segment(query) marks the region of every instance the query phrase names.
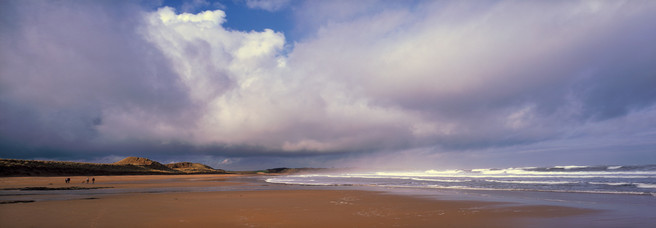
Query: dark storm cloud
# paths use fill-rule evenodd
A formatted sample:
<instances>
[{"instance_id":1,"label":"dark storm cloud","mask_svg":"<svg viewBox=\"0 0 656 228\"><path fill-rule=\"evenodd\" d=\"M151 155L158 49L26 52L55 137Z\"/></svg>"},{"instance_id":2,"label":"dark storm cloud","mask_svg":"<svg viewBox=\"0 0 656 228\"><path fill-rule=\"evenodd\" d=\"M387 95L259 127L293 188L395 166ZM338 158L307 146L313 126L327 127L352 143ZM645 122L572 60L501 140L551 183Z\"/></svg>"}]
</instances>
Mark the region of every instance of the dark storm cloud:
<instances>
[{"instance_id":1,"label":"dark storm cloud","mask_svg":"<svg viewBox=\"0 0 656 228\"><path fill-rule=\"evenodd\" d=\"M3 1L2 14L2 56L0 100L2 112L0 132L3 146L12 146L37 151L42 148L64 151L68 150L93 152L96 148L89 148L99 137L96 127L106 124L102 113L110 111L130 111L136 109L159 114L153 118L177 119L179 114L189 107L184 89L177 84L177 79L168 66L168 61L149 43L142 39L135 28L142 22L139 6L128 4L113 4L109 2L23 1Z\"/></svg>"},{"instance_id":2,"label":"dark storm cloud","mask_svg":"<svg viewBox=\"0 0 656 228\"><path fill-rule=\"evenodd\" d=\"M610 118L623 118L631 112L641 112L654 105L654 68L650 62L654 62L655 45L647 39L654 36L654 4L642 1L616 3L582 1L566 2L531 2L499 1L479 7L464 3L427 3L413 9L385 10L356 18L348 22L330 23L323 26L315 40L296 45L295 53L306 66L310 62L321 62L316 71L339 77L356 96L366 97L371 104L418 115L422 121L418 132L428 134L414 134L414 145L433 145L455 150L527 144L566 137L569 132L590 123L600 123Z\"/></svg>"}]
</instances>

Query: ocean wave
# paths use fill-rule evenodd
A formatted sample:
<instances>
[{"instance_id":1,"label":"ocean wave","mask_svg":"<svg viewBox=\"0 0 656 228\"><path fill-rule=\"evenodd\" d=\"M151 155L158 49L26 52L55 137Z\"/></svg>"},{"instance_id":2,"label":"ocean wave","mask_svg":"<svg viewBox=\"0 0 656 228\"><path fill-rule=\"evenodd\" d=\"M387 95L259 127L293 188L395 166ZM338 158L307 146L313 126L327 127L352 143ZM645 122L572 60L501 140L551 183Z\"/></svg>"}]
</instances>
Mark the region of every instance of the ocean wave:
<instances>
[{"instance_id":1,"label":"ocean wave","mask_svg":"<svg viewBox=\"0 0 656 228\"><path fill-rule=\"evenodd\" d=\"M651 188L656 189L656 184L640 183L634 183L637 188Z\"/></svg>"},{"instance_id":2,"label":"ocean wave","mask_svg":"<svg viewBox=\"0 0 656 228\"><path fill-rule=\"evenodd\" d=\"M482 177L490 176L499 177L534 177L593 178L625 178L656 178L656 165L632 166L578 166L571 165L567 166L558 166L542 168L530 167L515 168L495 169L478 169L464 170L460 169L440 170L433 169L421 171L399 172L386 171L384 172L360 173L343 174L339 177L365 177L371 178L386 177L394 177L398 178L405 177Z\"/></svg>"},{"instance_id":3,"label":"ocean wave","mask_svg":"<svg viewBox=\"0 0 656 228\"><path fill-rule=\"evenodd\" d=\"M348 173L290 175L273 177L265 180L270 183L297 185L330 186L371 186L387 188L426 188L449 189L510 191L532 191L584 193L627 194L656 194L656 165L632 166L558 166L543 168L530 167L498 169L450 169L441 171L437 169L409 171L358 172Z\"/></svg>"},{"instance_id":4,"label":"ocean wave","mask_svg":"<svg viewBox=\"0 0 656 228\"><path fill-rule=\"evenodd\" d=\"M616 171L614 170L629 171L656 171L656 164L650 165L628 165L630 166L622 165L615 165L609 166L605 165L599 166L581 166L577 165L559 166L548 167L534 168L525 168L524 170L530 171L549 172L555 171L570 172L595 171L607 171L611 170Z\"/></svg>"},{"instance_id":5,"label":"ocean wave","mask_svg":"<svg viewBox=\"0 0 656 228\"><path fill-rule=\"evenodd\" d=\"M308 178L317 177L338 178L361 178L380 179L386 178L405 179L411 179L411 177L399 177L381 176L373 174L307 174L303 175L290 175L287 177L293 177Z\"/></svg>"},{"instance_id":6,"label":"ocean wave","mask_svg":"<svg viewBox=\"0 0 656 228\"><path fill-rule=\"evenodd\" d=\"M270 183L282 184L293 185L303 185L322 186L340 186L340 184L327 183L307 182L299 182L296 180L286 179L272 178L268 178L270 179L266 179L265 182Z\"/></svg>"},{"instance_id":7,"label":"ocean wave","mask_svg":"<svg viewBox=\"0 0 656 228\"><path fill-rule=\"evenodd\" d=\"M465 171L461 170L446 170L442 171L432 170L428 170L424 172L428 174L453 174L462 173Z\"/></svg>"},{"instance_id":8,"label":"ocean wave","mask_svg":"<svg viewBox=\"0 0 656 228\"><path fill-rule=\"evenodd\" d=\"M323 186L364 186L390 188L420 188L443 189L476 190L515 191L559 192L568 193L622 194L630 194L634 195L647 194L655 195L656 184L650 183L642 183L602 181L572 181L550 180L508 180L486 179L473 180L469 179L460 180L446 179L412 178L415 181L427 181L425 182L394 182L395 178L381 182L373 180L333 179L314 179L299 177L291 178L285 177L268 178L265 182L272 183L294 185ZM609 186L602 189L591 185L604 185ZM514 186L509 185L495 184L493 183L514 184ZM435 183L444 182L444 184L427 184L431 182ZM554 187L547 187L544 185L549 185ZM639 189L645 189L641 192Z\"/></svg>"},{"instance_id":9,"label":"ocean wave","mask_svg":"<svg viewBox=\"0 0 656 228\"><path fill-rule=\"evenodd\" d=\"M590 184L597 185L601 185L618 186L624 186L633 185L632 183L624 182L587 182Z\"/></svg>"},{"instance_id":10,"label":"ocean wave","mask_svg":"<svg viewBox=\"0 0 656 228\"><path fill-rule=\"evenodd\" d=\"M375 175L388 176L458 176L481 175L560 175L564 176L575 175L637 175L652 175L656 177L656 169L652 170L635 170L620 168L616 166L599 168L592 169L576 168L573 166L556 166L562 168L535 168L531 167L525 168L490 169L453 170L438 171L433 169L424 171L404 172L376 172ZM576 166L580 168L584 166Z\"/></svg>"},{"instance_id":11,"label":"ocean wave","mask_svg":"<svg viewBox=\"0 0 656 228\"><path fill-rule=\"evenodd\" d=\"M650 195L654 196L655 193L642 192L634 191L614 191L592 190L565 190L551 189L547 190L543 189L529 189L507 188L495 188L481 187L459 186L449 186L431 185L429 186L424 186L423 188L447 189L468 190L472 190L495 191L523 191L546 192L571 193L581 193L604 194L618 194L641 195Z\"/></svg>"},{"instance_id":12,"label":"ocean wave","mask_svg":"<svg viewBox=\"0 0 656 228\"><path fill-rule=\"evenodd\" d=\"M411 178L411 180L421 181L425 181L442 182L451 182L453 183L466 182L470 180L463 180L445 179L436 179L418 178Z\"/></svg>"},{"instance_id":13,"label":"ocean wave","mask_svg":"<svg viewBox=\"0 0 656 228\"><path fill-rule=\"evenodd\" d=\"M606 175L604 176L613 175L645 175L647 176L652 175L656 177L656 171L579 171L575 172L555 171L537 171L518 169L500 169L502 170L497 170L479 171L480 174L491 175L498 175L502 174L507 175L546 175L553 176L557 175L562 176L593 176Z\"/></svg>"},{"instance_id":14,"label":"ocean wave","mask_svg":"<svg viewBox=\"0 0 656 228\"><path fill-rule=\"evenodd\" d=\"M568 166L554 166L554 168L570 169L582 169L591 167L589 166L583 166L572 165Z\"/></svg>"},{"instance_id":15,"label":"ocean wave","mask_svg":"<svg viewBox=\"0 0 656 228\"><path fill-rule=\"evenodd\" d=\"M531 184L550 185L569 184L576 184L581 182L565 181L537 181L513 180L492 180L486 179L483 181L499 183L519 184Z\"/></svg>"},{"instance_id":16,"label":"ocean wave","mask_svg":"<svg viewBox=\"0 0 656 228\"><path fill-rule=\"evenodd\" d=\"M523 191L546 192L573 193L581 193L604 194L618 194L641 195L650 195L655 196L656 193L633 191L615 191L593 190L571 190L549 189L540 189L518 188L497 188L483 187L461 186L428 185L422 186L396 185L388 185L366 184L347 184L325 183L294 182L290 181L275 180L275 178L266 179L266 182L271 183L294 185L323 186L369 186L374 187L397 188L419 188L442 189L469 190L492 191Z\"/></svg>"},{"instance_id":17,"label":"ocean wave","mask_svg":"<svg viewBox=\"0 0 656 228\"><path fill-rule=\"evenodd\" d=\"M570 172L558 172L554 171L550 172L536 171L528 171L516 169L490 170L479 169L468 172L460 170L458 171L450 170L442 172L377 172L373 174L349 174L350 177L361 177L365 176L368 178L390 178L421 177L425 178L436 177L447 177L451 178L455 177L466 178L484 178L488 177L503 178L656 178L656 171L602 171Z\"/></svg>"}]
</instances>

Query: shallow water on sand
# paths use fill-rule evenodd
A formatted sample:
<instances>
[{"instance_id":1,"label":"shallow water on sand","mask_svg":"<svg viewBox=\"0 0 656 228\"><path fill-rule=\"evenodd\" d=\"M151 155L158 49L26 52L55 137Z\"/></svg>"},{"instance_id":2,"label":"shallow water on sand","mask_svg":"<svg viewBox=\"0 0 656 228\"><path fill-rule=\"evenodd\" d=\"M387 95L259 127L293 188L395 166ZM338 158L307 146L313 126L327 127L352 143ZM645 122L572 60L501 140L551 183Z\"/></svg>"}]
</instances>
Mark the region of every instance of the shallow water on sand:
<instances>
[{"instance_id":1,"label":"shallow water on sand","mask_svg":"<svg viewBox=\"0 0 656 228\"><path fill-rule=\"evenodd\" d=\"M42 201L84 199L94 199L109 195L130 194L151 194L177 192L247 191L280 190L359 190L374 191L432 199L445 200L462 200L500 202L513 205L547 205L594 209L601 212L577 216L553 218L531 218L526 224L540 224L536 227L571 226L592 227L649 227L656 219L656 197L649 195L621 194L607 194L572 192L529 191L482 190L425 188L366 185L303 185L270 183L265 181L272 178L293 178L293 176L250 176L246 177L235 177L228 180L220 180L222 184L218 185L193 186L198 182L207 183L209 178L187 179L189 185L184 185L172 187L166 184L141 187L93 189L81 190L39 190L35 191L13 190L0 190L0 201ZM149 181L149 183L175 183L180 181L171 179ZM102 183L108 186L126 184L124 181Z\"/></svg>"}]
</instances>

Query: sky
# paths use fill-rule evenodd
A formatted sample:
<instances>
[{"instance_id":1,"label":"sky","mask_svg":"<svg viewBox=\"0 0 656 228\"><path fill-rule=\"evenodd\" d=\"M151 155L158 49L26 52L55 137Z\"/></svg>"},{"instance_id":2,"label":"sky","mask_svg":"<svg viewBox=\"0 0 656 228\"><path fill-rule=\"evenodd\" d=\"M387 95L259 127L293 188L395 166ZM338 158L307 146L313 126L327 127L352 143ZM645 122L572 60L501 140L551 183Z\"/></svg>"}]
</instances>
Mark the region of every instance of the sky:
<instances>
[{"instance_id":1,"label":"sky","mask_svg":"<svg viewBox=\"0 0 656 228\"><path fill-rule=\"evenodd\" d=\"M240 170L285 167L360 167L372 169L434 169L656 163L656 1L380 1L244 0L136 1L0 0L0 158L103 162L113 162L127 156L147 157L165 163L183 161L200 162L219 169Z\"/></svg>"}]
</instances>

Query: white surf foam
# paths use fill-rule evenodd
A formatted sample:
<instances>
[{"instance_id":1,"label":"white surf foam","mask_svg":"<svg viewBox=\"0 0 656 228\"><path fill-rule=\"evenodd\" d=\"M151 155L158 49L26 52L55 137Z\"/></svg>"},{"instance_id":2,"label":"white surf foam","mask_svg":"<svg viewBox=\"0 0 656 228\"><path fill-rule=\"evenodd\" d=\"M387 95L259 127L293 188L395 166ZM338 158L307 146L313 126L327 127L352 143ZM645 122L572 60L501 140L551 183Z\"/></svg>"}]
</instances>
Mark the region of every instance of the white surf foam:
<instances>
[{"instance_id":1,"label":"white surf foam","mask_svg":"<svg viewBox=\"0 0 656 228\"><path fill-rule=\"evenodd\" d=\"M565 170L570 169L584 168L588 168L590 166L581 166L575 165L572 165L568 166L554 166L554 168L558 168L567 169Z\"/></svg>"},{"instance_id":2,"label":"white surf foam","mask_svg":"<svg viewBox=\"0 0 656 228\"><path fill-rule=\"evenodd\" d=\"M636 187L641 188L656 188L656 184L640 183L634 183Z\"/></svg>"},{"instance_id":3,"label":"white surf foam","mask_svg":"<svg viewBox=\"0 0 656 228\"><path fill-rule=\"evenodd\" d=\"M485 181L490 182L502 183L519 184L536 184L549 185L568 184L575 184L580 182L566 181L522 181L502 180L490 180L486 179Z\"/></svg>"},{"instance_id":4,"label":"white surf foam","mask_svg":"<svg viewBox=\"0 0 656 228\"><path fill-rule=\"evenodd\" d=\"M603 185L618 186L627 185L631 185L631 183L625 182L588 182L589 184L598 185Z\"/></svg>"}]
</instances>

